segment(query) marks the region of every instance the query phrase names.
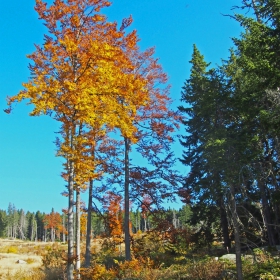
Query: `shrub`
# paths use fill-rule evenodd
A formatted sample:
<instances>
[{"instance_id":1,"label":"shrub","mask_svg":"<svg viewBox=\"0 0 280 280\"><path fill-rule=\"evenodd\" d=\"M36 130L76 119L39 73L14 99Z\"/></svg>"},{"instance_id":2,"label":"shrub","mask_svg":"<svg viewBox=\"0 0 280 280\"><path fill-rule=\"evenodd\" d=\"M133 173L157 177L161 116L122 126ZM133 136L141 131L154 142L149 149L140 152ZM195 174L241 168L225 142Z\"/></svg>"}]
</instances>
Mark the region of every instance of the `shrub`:
<instances>
[{"instance_id":1,"label":"shrub","mask_svg":"<svg viewBox=\"0 0 280 280\"><path fill-rule=\"evenodd\" d=\"M67 260L65 251L63 249L55 247L48 246L47 248L46 246L47 252L42 255L42 262L44 266L44 267L48 268L55 267L64 267L66 264L66 260Z\"/></svg>"},{"instance_id":2,"label":"shrub","mask_svg":"<svg viewBox=\"0 0 280 280\"><path fill-rule=\"evenodd\" d=\"M179 260L179 263L181 263L185 256L189 248L190 242L190 236L188 231L179 229L172 228L171 230L159 232L160 231L150 231L146 233L141 236L136 236L132 241L132 251L135 258L141 257L144 259L150 258L154 263L154 267L163 266L167 267L175 263Z\"/></svg>"},{"instance_id":3,"label":"shrub","mask_svg":"<svg viewBox=\"0 0 280 280\"><path fill-rule=\"evenodd\" d=\"M117 275L119 279L133 278L140 277L144 268L145 268L145 263L140 259L133 259L130 261L119 262L115 261L118 265L117 271Z\"/></svg>"},{"instance_id":4,"label":"shrub","mask_svg":"<svg viewBox=\"0 0 280 280\"><path fill-rule=\"evenodd\" d=\"M17 254L18 252L18 248L13 246L10 246L9 248L8 246L7 253L13 253Z\"/></svg>"},{"instance_id":5,"label":"shrub","mask_svg":"<svg viewBox=\"0 0 280 280\"><path fill-rule=\"evenodd\" d=\"M208 279L206 280L215 279L219 279L221 276L223 272L224 268L224 264L221 262L209 258L205 258L207 259L201 261L195 262L190 262L188 266L188 273L190 276L189 280L190 279Z\"/></svg>"},{"instance_id":6,"label":"shrub","mask_svg":"<svg viewBox=\"0 0 280 280\"><path fill-rule=\"evenodd\" d=\"M35 262L36 261L32 258L27 258L25 261L28 263L26 264L31 264Z\"/></svg>"},{"instance_id":7,"label":"shrub","mask_svg":"<svg viewBox=\"0 0 280 280\"><path fill-rule=\"evenodd\" d=\"M114 271L112 270L107 270L105 266L100 264L95 263L94 265L89 268L81 268L80 272L81 278L83 280L111 280L116 279L115 276L116 276Z\"/></svg>"}]
</instances>

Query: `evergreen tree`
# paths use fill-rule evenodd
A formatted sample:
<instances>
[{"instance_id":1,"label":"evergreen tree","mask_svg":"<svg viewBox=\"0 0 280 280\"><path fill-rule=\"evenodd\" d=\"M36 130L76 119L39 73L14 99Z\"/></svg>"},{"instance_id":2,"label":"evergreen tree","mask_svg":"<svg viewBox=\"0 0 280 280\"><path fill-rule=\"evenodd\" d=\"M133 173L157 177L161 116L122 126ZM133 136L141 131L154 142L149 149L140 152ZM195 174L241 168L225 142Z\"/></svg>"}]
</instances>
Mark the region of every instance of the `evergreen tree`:
<instances>
[{"instance_id":1,"label":"evergreen tree","mask_svg":"<svg viewBox=\"0 0 280 280\"><path fill-rule=\"evenodd\" d=\"M8 219L6 211L2 210L0 210L0 237L3 238L7 236L7 231Z\"/></svg>"}]
</instances>

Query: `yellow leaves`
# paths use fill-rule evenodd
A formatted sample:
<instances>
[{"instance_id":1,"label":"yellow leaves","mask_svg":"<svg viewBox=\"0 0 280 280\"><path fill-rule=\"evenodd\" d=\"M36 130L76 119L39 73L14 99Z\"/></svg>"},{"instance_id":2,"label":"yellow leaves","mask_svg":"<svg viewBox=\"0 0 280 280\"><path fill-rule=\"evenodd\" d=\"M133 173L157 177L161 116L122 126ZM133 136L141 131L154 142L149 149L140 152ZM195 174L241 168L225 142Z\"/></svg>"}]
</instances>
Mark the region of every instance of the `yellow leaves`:
<instances>
[{"instance_id":1,"label":"yellow leaves","mask_svg":"<svg viewBox=\"0 0 280 280\"><path fill-rule=\"evenodd\" d=\"M74 39L67 35L66 34L64 38L59 40L59 42L64 48L65 46L66 51L70 54L74 53L78 50L78 46Z\"/></svg>"},{"instance_id":2,"label":"yellow leaves","mask_svg":"<svg viewBox=\"0 0 280 280\"><path fill-rule=\"evenodd\" d=\"M24 84L25 89L15 96L9 99L9 105L27 98L34 107L32 115L46 114L50 111L54 112L53 117L62 123L63 144L59 148L59 154L74 163L76 183L81 185L89 179L97 176L94 172L97 162L90 153L90 149L96 148L85 131L80 135L77 130L77 126L81 125L87 131L101 132L102 128L118 129L121 134L133 142L137 141L136 134L135 119L139 113L139 109L146 107L151 98L150 90L154 84L154 80L149 68L139 74L141 68L149 54L140 54L137 46L138 38L135 30L126 36L123 30L118 30L116 23L108 23L104 15L95 13L103 7L111 5L109 1L97 0L79 1L81 0L57 1L48 7L43 1L36 0L36 9L40 16L46 23L50 35L45 36L45 42L42 47L36 46L36 51L28 57L32 60L30 68L32 75L31 80ZM132 23L131 17L123 21L123 29ZM96 10L92 14L88 12Z\"/></svg>"}]
</instances>

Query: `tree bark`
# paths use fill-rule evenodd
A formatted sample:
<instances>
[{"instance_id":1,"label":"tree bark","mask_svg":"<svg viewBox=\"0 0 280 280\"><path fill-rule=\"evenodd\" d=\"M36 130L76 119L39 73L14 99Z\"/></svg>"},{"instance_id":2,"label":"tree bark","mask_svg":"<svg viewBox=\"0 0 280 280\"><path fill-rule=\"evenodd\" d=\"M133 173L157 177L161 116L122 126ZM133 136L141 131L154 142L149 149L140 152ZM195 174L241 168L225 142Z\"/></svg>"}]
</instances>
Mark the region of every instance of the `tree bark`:
<instances>
[{"instance_id":1,"label":"tree bark","mask_svg":"<svg viewBox=\"0 0 280 280\"><path fill-rule=\"evenodd\" d=\"M81 188L77 187L76 192L76 278L79 279L80 279L80 241L80 229L81 225L80 220L80 189Z\"/></svg>"},{"instance_id":2,"label":"tree bark","mask_svg":"<svg viewBox=\"0 0 280 280\"><path fill-rule=\"evenodd\" d=\"M223 236L224 246L227 251L231 248L231 243L229 235L228 224L227 214L225 208L224 202L224 198L221 194L221 196L218 200L218 205L220 209L220 222L222 230Z\"/></svg>"},{"instance_id":3,"label":"tree bark","mask_svg":"<svg viewBox=\"0 0 280 280\"><path fill-rule=\"evenodd\" d=\"M263 180L259 179L258 182L259 187L261 194L261 199L262 203L261 208L262 211L261 212L263 219L264 225L266 229L267 233L268 242L270 246L275 246L274 233L274 232L271 219L271 215L269 207L268 199L267 199L265 183L264 184Z\"/></svg>"},{"instance_id":4,"label":"tree bark","mask_svg":"<svg viewBox=\"0 0 280 280\"><path fill-rule=\"evenodd\" d=\"M230 199L231 211L233 223L234 232L235 240L235 246L236 260L237 280L243 280L242 270L241 251L240 232L239 227L238 216L236 206L235 193L235 189L234 185L231 185L230 188Z\"/></svg>"},{"instance_id":5,"label":"tree bark","mask_svg":"<svg viewBox=\"0 0 280 280\"><path fill-rule=\"evenodd\" d=\"M87 267L87 269L90 265L91 255L91 234L92 230L91 227L92 201L93 182L93 181L91 178L89 185L89 189L88 206L87 225L86 240L86 244L85 263L85 267Z\"/></svg>"},{"instance_id":6,"label":"tree bark","mask_svg":"<svg viewBox=\"0 0 280 280\"><path fill-rule=\"evenodd\" d=\"M63 229L62 238L64 244L66 240L65 235L65 229L64 231L65 227L65 215L64 212L62 216L63 222Z\"/></svg>"},{"instance_id":7,"label":"tree bark","mask_svg":"<svg viewBox=\"0 0 280 280\"><path fill-rule=\"evenodd\" d=\"M130 144L130 140L126 138L125 139L125 180L124 184L125 200L125 215L124 213L125 219L124 223L125 243L125 257L127 261L131 261L130 240L129 220L129 156Z\"/></svg>"},{"instance_id":8,"label":"tree bark","mask_svg":"<svg viewBox=\"0 0 280 280\"><path fill-rule=\"evenodd\" d=\"M74 226L73 228L74 222L74 163L70 159L69 166L69 171L68 190L69 194L68 199L68 247L68 252L67 273L67 280L74 280L74 274L73 276L74 268L74 263L73 265L74 257Z\"/></svg>"}]
</instances>

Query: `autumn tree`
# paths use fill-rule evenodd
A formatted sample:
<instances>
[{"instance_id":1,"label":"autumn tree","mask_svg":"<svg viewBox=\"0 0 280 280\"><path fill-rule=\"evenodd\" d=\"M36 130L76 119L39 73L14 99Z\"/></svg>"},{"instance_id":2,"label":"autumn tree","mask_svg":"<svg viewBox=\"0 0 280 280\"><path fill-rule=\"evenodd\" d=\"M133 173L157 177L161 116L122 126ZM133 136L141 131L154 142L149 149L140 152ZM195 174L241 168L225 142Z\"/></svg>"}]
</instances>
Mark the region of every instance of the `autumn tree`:
<instances>
[{"instance_id":1,"label":"autumn tree","mask_svg":"<svg viewBox=\"0 0 280 280\"><path fill-rule=\"evenodd\" d=\"M120 129L125 137L132 138L135 129L133 124L134 114L138 107L149 101L145 82L141 76L136 76L133 70L135 66L126 54L128 50L135 48L137 40L136 31L126 35L124 30L129 24L129 20L124 22L119 31L116 23L106 22L106 17L99 13L100 9L110 5L110 2L103 0L78 0L68 1L56 0L49 8L45 2L37 0L35 8L39 15L40 19L44 20L48 30L43 46L36 45L35 53L28 56L32 61L29 67L31 74L30 80L24 84L25 89L15 96L9 98L9 104L27 99L35 107L30 115L35 116L44 114L49 115L61 123L64 131L67 136L68 151L66 161L68 177L68 198L69 202L68 213L68 279L73 279L74 243L73 245L74 183L75 169L79 160L76 147L79 135L79 130L85 123L90 129L95 127L96 117L101 118L101 124ZM120 104L119 99L125 101Z\"/></svg>"},{"instance_id":2,"label":"autumn tree","mask_svg":"<svg viewBox=\"0 0 280 280\"><path fill-rule=\"evenodd\" d=\"M45 229L49 229L50 231L50 238L53 243L55 241L55 237L58 236L60 239L60 233L62 229L61 225L62 223L61 217L59 213L58 212L54 212L54 210L53 208L50 214L46 214L43 221L45 225Z\"/></svg>"},{"instance_id":3,"label":"autumn tree","mask_svg":"<svg viewBox=\"0 0 280 280\"><path fill-rule=\"evenodd\" d=\"M124 225L125 237L126 259L131 260L130 248L129 225L129 199L136 200L146 194L150 188L150 193L161 193L162 199L167 189L166 184L160 184L159 181L167 181L168 176L170 179L169 184L171 195L171 188L177 186L178 182L175 182L175 171L171 177L173 161L169 161L169 166L167 163L172 156L170 149L170 145L174 140L171 135L178 127L179 114L171 110L171 100L168 95L170 87L167 83L167 77L157 59L154 58L155 49L151 48L142 52L138 50L133 50L129 54L136 70L135 75L143 78L146 82L146 86L150 100L143 105L137 107L134 122L137 132L135 133L136 143L134 143L124 135L124 179L125 221ZM158 170L153 172L154 179L157 175L159 179L157 187L157 190L152 188L152 182L149 188L138 181L138 187L130 183L135 183L140 174L147 180L152 179L147 177L151 173L147 172L142 174L139 170L148 170L147 168L143 168L131 165L130 160L130 155L134 145L134 150L140 153L143 158L147 161L150 166L155 166ZM153 196L153 203L160 204L160 197ZM165 167L161 157L164 153L169 154L166 156ZM162 172L158 172L161 167L164 171L166 175L165 180ZM121 102L124 106L125 103L122 99ZM138 188L142 185L142 191ZM132 187L132 191L130 191L130 184ZM133 174L139 174L133 177Z\"/></svg>"},{"instance_id":4,"label":"autumn tree","mask_svg":"<svg viewBox=\"0 0 280 280\"><path fill-rule=\"evenodd\" d=\"M117 244L121 242L122 241L123 225L123 210L121 206L122 204L122 197L112 192L108 192L106 196L104 198L103 207L105 211L109 236L113 238L114 242Z\"/></svg>"},{"instance_id":5,"label":"autumn tree","mask_svg":"<svg viewBox=\"0 0 280 280\"><path fill-rule=\"evenodd\" d=\"M6 211L0 210L0 236L1 238L6 237L7 233L6 234L7 220L7 215Z\"/></svg>"}]
</instances>

